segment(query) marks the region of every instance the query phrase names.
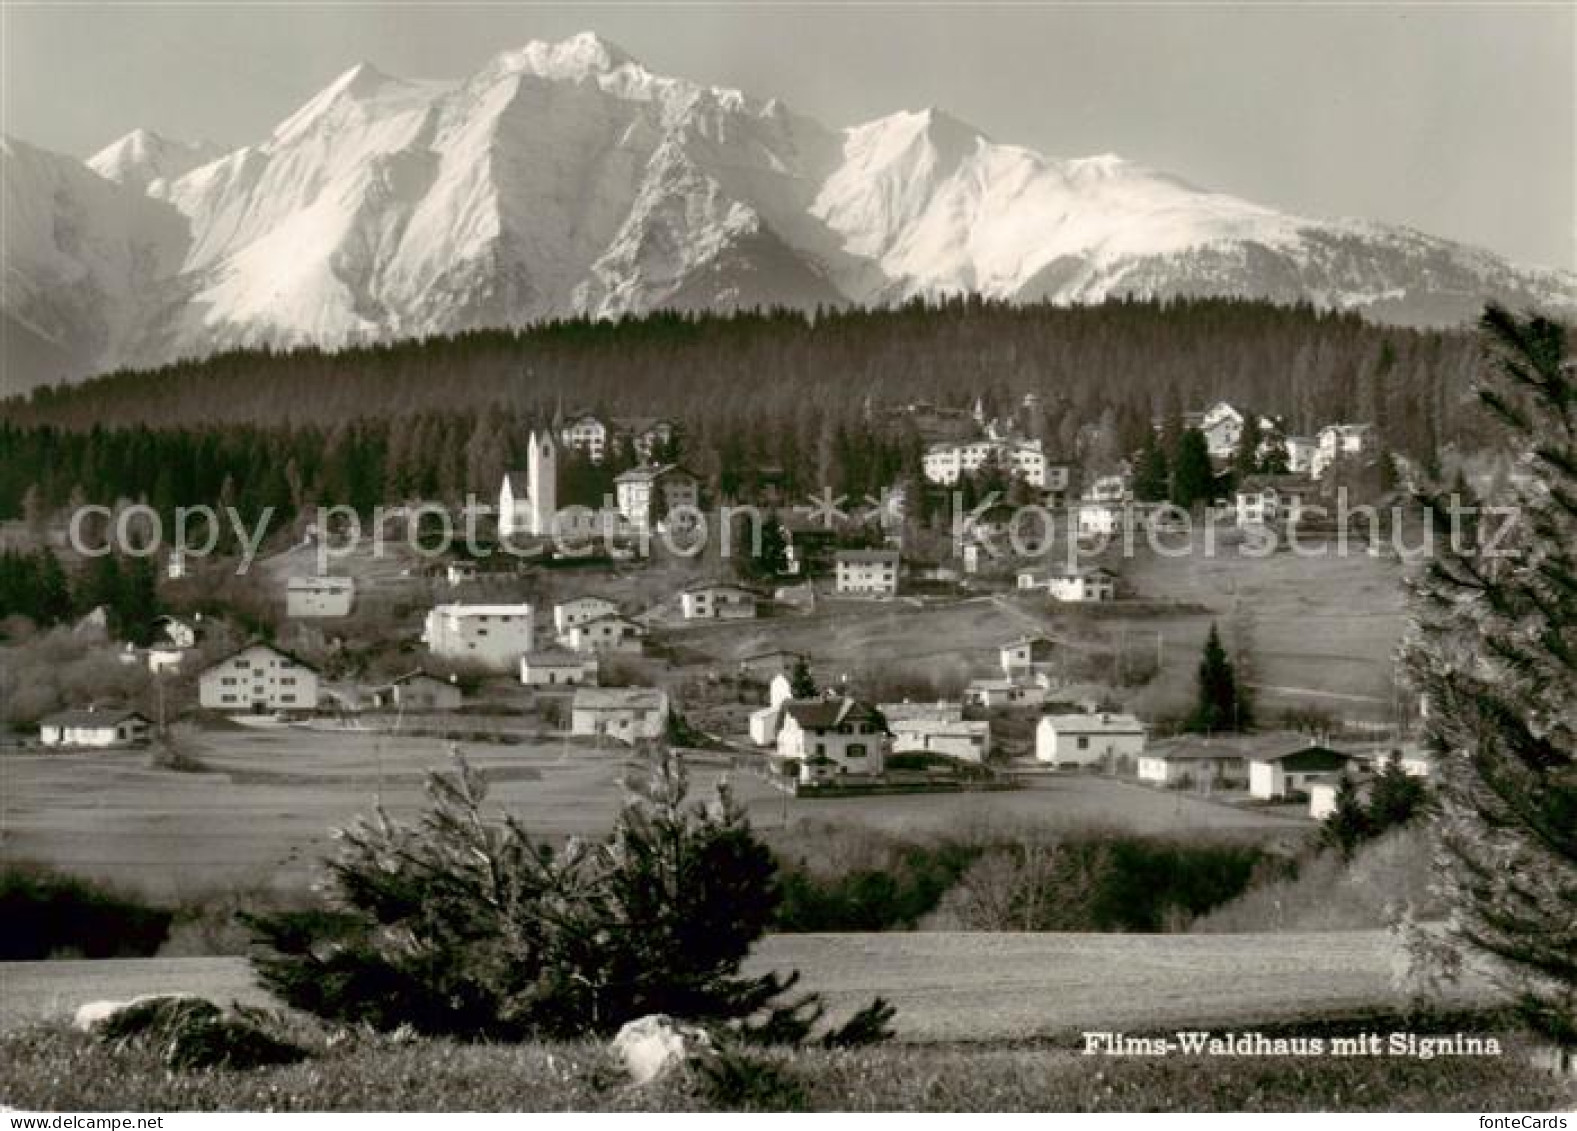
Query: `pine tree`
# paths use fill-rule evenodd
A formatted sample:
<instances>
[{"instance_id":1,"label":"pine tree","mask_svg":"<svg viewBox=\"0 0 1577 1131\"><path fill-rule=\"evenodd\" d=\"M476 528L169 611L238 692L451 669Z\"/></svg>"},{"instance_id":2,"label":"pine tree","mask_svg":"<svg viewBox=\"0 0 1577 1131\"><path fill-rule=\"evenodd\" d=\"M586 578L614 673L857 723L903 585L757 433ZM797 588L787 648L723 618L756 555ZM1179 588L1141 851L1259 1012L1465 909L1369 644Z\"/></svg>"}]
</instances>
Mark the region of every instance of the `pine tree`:
<instances>
[{"instance_id":1,"label":"pine tree","mask_svg":"<svg viewBox=\"0 0 1577 1131\"><path fill-rule=\"evenodd\" d=\"M1186 730L1198 733L1213 733L1245 730L1250 722L1238 688L1235 670L1221 642L1216 624L1212 623L1203 650L1197 678L1197 700L1194 712L1188 721Z\"/></svg>"},{"instance_id":2,"label":"pine tree","mask_svg":"<svg viewBox=\"0 0 1577 1131\"><path fill-rule=\"evenodd\" d=\"M1350 776L1343 775L1337 787L1333 811L1323 820L1320 834L1323 841L1336 849L1345 858L1351 856L1356 847L1372 835L1372 826L1368 812L1356 783Z\"/></svg>"},{"instance_id":3,"label":"pine tree","mask_svg":"<svg viewBox=\"0 0 1577 1131\"><path fill-rule=\"evenodd\" d=\"M1535 1028L1570 1046L1577 1043L1577 771L1577 383L1564 327L1540 317L1522 319L1492 305L1480 321L1490 365L1477 394L1489 420L1521 458L1525 478L1492 503L1516 507L1516 526L1494 556L1449 541L1449 518L1438 492L1426 501L1437 525L1435 557L1414 583L1414 631L1403 652L1406 669L1427 703L1426 736L1439 762L1438 809L1433 825L1443 863L1441 878L1453 910L1451 933L1456 944L1487 960Z\"/></svg>"},{"instance_id":4,"label":"pine tree","mask_svg":"<svg viewBox=\"0 0 1577 1131\"><path fill-rule=\"evenodd\" d=\"M808 699L815 698L818 693L818 689L806 659L802 657L797 657L789 675L791 692L796 699Z\"/></svg>"},{"instance_id":5,"label":"pine tree","mask_svg":"<svg viewBox=\"0 0 1577 1131\"><path fill-rule=\"evenodd\" d=\"M1259 421L1258 413L1249 410L1245 416L1233 458L1232 471L1238 483L1260 472L1260 447L1264 437Z\"/></svg>"},{"instance_id":6,"label":"pine tree","mask_svg":"<svg viewBox=\"0 0 1577 1131\"><path fill-rule=\"evenodd\" d=\"M1172 503L1188 510L1201 502L1207 502L1213 497L1215 477L1209 454L1208 443L1203 433L1198 428L1186 428L1182 434L1173 467L1172 484Z\"/></svg>"},{"instance_id":7,"label":"pine tree","mask_svg":"<svg viewBox=\"0 0 1577 1131\"><path fill-rule=\"evenodd\" d=\"M1133 486L1135 497L1141 502L1162 502L1169 497L1169 469L1166 455L1161 446L1160 438L1153 429L1146 434L1134 473Z\"/></svg>"}]
</instances>

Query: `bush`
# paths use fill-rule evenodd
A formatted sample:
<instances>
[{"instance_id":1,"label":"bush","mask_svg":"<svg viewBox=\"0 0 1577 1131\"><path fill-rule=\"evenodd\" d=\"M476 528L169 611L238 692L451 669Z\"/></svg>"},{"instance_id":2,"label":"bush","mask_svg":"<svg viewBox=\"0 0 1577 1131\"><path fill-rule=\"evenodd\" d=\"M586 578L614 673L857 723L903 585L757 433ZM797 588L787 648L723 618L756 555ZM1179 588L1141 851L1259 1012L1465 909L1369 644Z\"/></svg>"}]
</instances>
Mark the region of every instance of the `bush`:
<instances>
[{"instance_id":1,"label":"bush","mask_svg":"<svg viewBox=\"0 0 1577 1131\"><path fill-rule=\"evenodd\" d=\"M255 1012L232 1017L224 1015L217 1006L205 1000L193 997L162 996L139 1001L111 1016L96 1033L101 1040L119 1045L144 1044L156 1050L165 1066L173 1070L242 1069L294 1063L307 1057L305 1049L269 1034L262 1026L264 1015Z\"/></svg>"},{"instance_id":2,"label":"bush","mask_svg":"<svg viewBox=\"0 0 1577 1131\"><path fill-rule=\"evenodd\" d=\"M789 996L798 974L745 977L740 965L771 920L778 901L774 862L723 785L711 805L686 805L687 782L680 760L663 750L649 759L645 775L633 775L611 837L599 843L571 841L561 853L536 842L511 818L491 822L482 814L486 783L457 753L455 774L430 777L431 810L414 826L398 824L381 812L341 833L342 851L329 867L333 918L286 912L247 918L264 949L253 960L264 984L284 1002L331 1020L477 1038L608 1034L634 1018L657 1012L695 1021L732 1022L740 1032L791 1041L804 1039L822 1014L816 995Z\"/></svg>"},{"instance_id":3,"label":"bush","mask_svg":"<svg viewBox=\"0 0 1577 1131\"><path fill-rule=\"evenodd\" d=\"M0 935L0 961L40 960L59 955L78 955L89 958L147 957L156 953L168 934L173 913L89 880L60 874L40 866L13 863L0 870Z\"/></svg>"}]
</instances>

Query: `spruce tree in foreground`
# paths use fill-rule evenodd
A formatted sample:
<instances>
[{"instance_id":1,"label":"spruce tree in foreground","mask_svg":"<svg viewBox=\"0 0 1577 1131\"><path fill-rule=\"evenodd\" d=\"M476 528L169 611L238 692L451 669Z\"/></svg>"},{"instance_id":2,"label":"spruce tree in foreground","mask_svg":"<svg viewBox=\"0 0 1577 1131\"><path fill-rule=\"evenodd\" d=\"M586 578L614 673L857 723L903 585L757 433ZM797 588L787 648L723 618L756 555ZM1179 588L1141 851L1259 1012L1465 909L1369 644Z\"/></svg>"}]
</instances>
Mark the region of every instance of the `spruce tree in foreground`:
<instances>
[{"instance_id":1,"label":"spruce tree in foreground","mask_svg":"<svg viewBox=\"0 0 1577 1131\"><path fill-rule=\"evenodd\" d=\"M710 804L688 804L686 776L679 758L658 749L627 783L627 796L610 837L601 841L573 840L560 852L536 840L513 818L485 814L486 782L458 753L454 774L429 777L430 809L414 824L397 823L382 811L340 832L341 852L329 863L328 909L244 917L261 946L253 961L262 982L280 1001L332 1021L477 1039L569 1038L611 1033L630 1020L653 1013L727 1025L744 1039L797 1044L820 1023L825 1009L815 994L793 993L798 973L747 975L741 965L771 921L779 900L775 862L724 785ZM829 1046L886 1037L893 1010L879 999L821 1038Z\"/></svg>"},{"instance_id":2,"label":"spruce tree in foreground","mask_svg":"<svg viewBox=\"0 0 1577 1131\"><path fill-rule=\"evenodd\" d=\"M1519 458L1519 473L1493 503L1518 509L1514 530L1495 554L1450 542L1448 500L1427 498L1436 527L1435 557L1414 582L1412 633L1404 651L1405 666L1427 705L1426 733L1439 765L1439 808L1434 824L1440 850L1442 886L1452 908L1452 938L1478 958L1487 958L1534 1028L1569 1045L1577 1043L1577 586L1577 382L1563 327L1539 317L1522 319L1491 305L1480 322L1493 364L1478 390L1479 401ZM1478 525L1485 532L1498 518Z\"/></svg>"}]
</instances>

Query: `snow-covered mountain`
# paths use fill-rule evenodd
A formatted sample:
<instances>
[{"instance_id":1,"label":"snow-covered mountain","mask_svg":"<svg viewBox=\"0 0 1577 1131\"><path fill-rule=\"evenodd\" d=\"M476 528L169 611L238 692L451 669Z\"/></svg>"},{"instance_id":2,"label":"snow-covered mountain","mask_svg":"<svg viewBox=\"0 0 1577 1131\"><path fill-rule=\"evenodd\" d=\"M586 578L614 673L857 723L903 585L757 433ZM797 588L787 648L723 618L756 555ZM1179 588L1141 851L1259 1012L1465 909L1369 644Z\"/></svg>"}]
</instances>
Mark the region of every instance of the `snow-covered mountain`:
<instances>
[{"instance_id":1,"label":"snow-covered mountain","mask_svg":"<svg viewBox=\"0 0 1577 1131\"><path fill-rule=\"evenodd\" d=\"M894 301L912 296L975 292L1001 298L1089 302L1116 295L1234 294L1356 308L1396 321L1448 322L1470 314L1486 297L1577 311L1577 275L1516 267L1491 254L1394 226L1302 218L1202 189L1112 156L1062 161L998 142L937 110L900 114L834 131L773 101L654 74L605 40L589 34L504 52L462 82L410 82L363 64L348 70L257 143L222 155L137 130L85 164L9 141L3 150L8 207L6 320L8 388L124 363L147 363L239 345L357 342L483 326L520 326L553 314Z\"/></svg>"},{"instance_id":2,"label":"snow-covered mountain","mask_svg":"<svg viewBox=\"0 0 1577 1131\"><path fill-rule=\"evenodd\" d=\"M190 142L169 139L148 130L139 128L132 131L88 159L87 165L106 179L140 189L153 195L162 195L168 182L223 155L223 147L208 141Z\"/></svg>"}]
</instances>

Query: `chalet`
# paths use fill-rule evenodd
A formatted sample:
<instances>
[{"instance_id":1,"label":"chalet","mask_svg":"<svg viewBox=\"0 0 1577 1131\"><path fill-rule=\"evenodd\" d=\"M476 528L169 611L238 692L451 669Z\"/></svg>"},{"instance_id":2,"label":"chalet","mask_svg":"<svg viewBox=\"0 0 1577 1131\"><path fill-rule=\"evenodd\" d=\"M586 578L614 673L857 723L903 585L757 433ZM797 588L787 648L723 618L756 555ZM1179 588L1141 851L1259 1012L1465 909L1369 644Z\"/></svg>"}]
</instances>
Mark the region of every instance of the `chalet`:
<instances>
[{"instance_id":1,"label":"chalet","mask_svg":"<svg viewBox=\"0 0 1577 1131\"><path fill-rule=\"evenodd\" d=\"M257 641L213 663L199 675L199 705L205 709L236 713L249 712L310 711L317 707L319 695L319 673L302 660L278 648Z\"/></svg>"},{"instance_id":2,"label":"chalet","mask_svg":"<svg viewBox=\"0 0 1577 1131\"><path fill-rule=\"evenodd\" d=\"M883 772L885 754L891 736L885 721L875 707L855 699L840 696L808 700L791 700L781 705L782 722L777 738L778 757L798 762L800 781L807 783L827 781L845 775L878 776Z\"/></svg>"},{"instance_id":3,"label":"chalet","mask_svg":"<svg viewBox=\"0 0 1577 1131\"><path fill-rule=\"evenodd\" d=\"M1305 739L1300 748L1293 750L1259 750L1249 756L1249 792L1253 797L1264 800L1282 799L1306 793L1314 783L1333 783L1357 763L1354 756Z\"/></svg>"},{"instance_id":4,"label":"chalet","mask_svg":"<svg viewBox=\"0 0 1577 1131\"><path fill-rule=\"evenodd\" d=\"M895 550L843 550L836 554L834 560L836 592L841 595L890 599L898 594L901 556Z\"/></svg>"},{"instance_id":5,"label":"chalet","mask_svg":"<svg viewBox=\"0 0 1577 1131\"><path fill-rule=\"evenodd\" d=\"M288 579L286 589L286 614L293 618L335 618L349 615L354 599L355 583L352 577L310 576L296 576Z\"/></svg>"},{"instance_id":6,"label":"chalet","mask_svg":"<svg viewBox=\"0 0 1577 1131\"><path fill-rule=\"evenodd\" d=\"M1363 459L1374 450L1376 441L1374 426L1366 423L1328 424L1315 435L1315 450L1310 460L1309 473L1316 479L1322 478L1328 469L1339 460Z\"/></svg>"},{"instance_id":7,"label":"chalet","mask_svg":"<svg viewBox=\"0 0 1577 1131\"><path fill-rule=\"evenodd\" d=\"M1011 679L975 679L967 686L964 693L964 701L968 705L986 709L1037 707L1044 703L1047 695L1047 686L1043 680L1021 678Z\"/></svg>"},{"instance_id":8,"label":"chalet","mask_svg":"<svg viewBox=\"0 0 1577 1131\"><path fill-rule=\"evenodd\" d=\"M639 654L643 651L643 638L646 634L645 626L619 615L606 615L574 624L560 641L570 650L584 654L611 652Z\"/></svg>"},{"instance_id":9,"label":"chalet","mask_svg":"<svg viewBox=\"0 0 1577 1131\"><path fill-rule=\"evenodd\" d=\"M1240 789L1246 786L1248 778L1247 760L1243 742L1234 738L1185 736L1161 741L1147 748L1138 760L1136 769L1139 779L1159 786L1206 789Z\"/></svg>"},{"instance_id":10,"label":"chalet","mask_svg":"<svg viewBox=\"0 0 1577 1131\"><path fill-rule=\"evenodd\" d=\"M1081 501L1085 503L1098 504L1124 504L1132 501L1133 497L1130 474L1124 472L1095 477L1081 494Z\"/></svg>"},{"instance_id":11,"label":"chalet","mask_svg":"<svg viewBox=\"0 0 1577 1131\"><path fill-rule=\"evenodd\" d=\"M431 654L452 661L468 663L491 670L503 671L513 668L521 655L534 649L534 609L529 603L505 604L475 604L451 603L437 605L427 614L422 639Z\"/></svg>"},{"instance_id":12,"label":"chalet","mask_svg":"<svg viewBox=\"0 0 1577 1131\"><path fill-rule=\"evenodd\" d=\"M1227 460L1233 457L1238 447L1243 429L1248 419L1246 412L1225 401L1219 401L1204 412L1197 427L1204 435L1211 458L1218 460ZM1275 421L1261 415L1258 422L1262 434L1268 434L1276 428Z\"/></svg>"},{"instance_id":13,"label":"chalet","mask_svg":"<svg viewBox=\"0 0 1577 1131\"><path fill-rule=\"evenodd\" d=\"M1313 483L1301 476L1287 475L1257 475L1246 478L1236 491L1236 522L1241 527L1272 527L1297 523L1317 490Z\"/></svg>"},{"instance_id":14,"label":"chalet","mask_svg":"<svg viewBox=\"0 0 1577 1131\"><path fill-rule=\"evenodd\" d=\"M1145 751L1146 733L1144 725L1132 715L1101 712L1083 714L1049 715L1041 718L1036 729L1036 759L1057 766L1082 766L1102 763L1105 759L1131 758L1137 760Z\"/></svg>"},{"instance_id":15,"label":"chalet","mask_svg":"<svg viewBox=\"0 0 1577 1131\"><path fill-rule=\"evenodd\" d=\"M527 653L520 658L520 681L523 685L540 687L596 685L599 673L599 662L596 654L583 654L570 651L551 650Z\"/></svg>"},{"instance_id":16,"label":"chalet","mask_svg":"<svg viewBox=\"0 0 1577 1131\"><path fill-rule=\"evenodd\" d=\"M664 732L669 712L668 698L663 691L653 688L598 688L582 687L575 692L571 707L571 733L577 736L614 738L629 742L660 738Z\"/></svg>"},{"instance_id":17,"label":"chalet","mask_svg":"<svg viewBox=\"0 0 1577 1131\"><path fill-rule=\"evenodd\" d=\"M555 604L553 611L555 635L563 638L574 625L607 616L619 614L619 605L611 599L595 595L582 595Z\"/></svg>"},{"instance_id":18,"label":"chalet","mask_svg":"<svg viewBox=\"0 0 1577 1131\"><path fill-rule=\"evenodd\" d=\"M151 722L135 710L90 707L85 709L69 710L48 716L40 721L40 743L45 746L97 748L101 749L126 747L143 744L149 739Z\"/></svg>"},{"instance_id":19,"label":"chalet","mask_svg":"<svg viewBox=\"0 0 1577 1131\"><path fill-rule=\"evenodd\" d=\"M398 677L387 686L374 693L374 701L377 705L395 708L406 711L441 711L456 710L462 705L463 697L461 690L456 684L423 671L417 670Z\"/></svg>"},{"instance_id":20,"label":"chalet","mask_svg":"<svg viewBox=\"0 0 1577 1131\"><path fill-rule=\"evenodd\" d=\"M685 588L680 595L681 612L685 620L711 619L718 620L752 619L757 615L758 594L744 587L721 583L699 583Z\"/></svg>"},{"instance_id":21,"label":"chalet","mask_svg":"<svg viewBox=\"0 0 1577 1131\"><path fill-rule=\"evenodd\" d=\"M1042 636L1026 636L1003 645L999 650L999 664L1005 676L1011 677L1042 669L1052 664L1056 656L1056 643L1050 639Z\"/></svg>"},{"instance_id":22,"label":"chalet","mask_svg":"<svg viewBox=\"0 0 1577 1131\"><path fill-rule=\"evenodd\" d=\"M896 722L888 720L893 737L893 753L932 753L977 763L984 763L990 753L990 723L986 721L941 720L920 718L908 718Z\"/></svg>"},{"instance_id":23,"label":"chalet","mask_svg":"<svg viewBox=\"0 0 1577 1131\"><path fill-rule=\"evenodd\" d=\"M691 472L676 464L653 465L645 464L622 473L615 478L615 496L618 509L623 518L638 530L666 529L670 523L669 517L680 511L694 512L699 504L699 481Z\"/></svg>"}]
</instances>

